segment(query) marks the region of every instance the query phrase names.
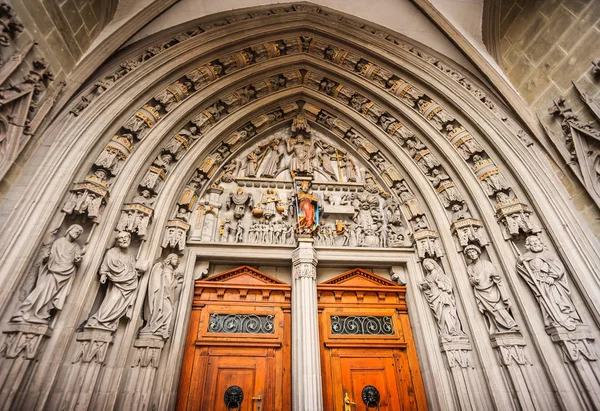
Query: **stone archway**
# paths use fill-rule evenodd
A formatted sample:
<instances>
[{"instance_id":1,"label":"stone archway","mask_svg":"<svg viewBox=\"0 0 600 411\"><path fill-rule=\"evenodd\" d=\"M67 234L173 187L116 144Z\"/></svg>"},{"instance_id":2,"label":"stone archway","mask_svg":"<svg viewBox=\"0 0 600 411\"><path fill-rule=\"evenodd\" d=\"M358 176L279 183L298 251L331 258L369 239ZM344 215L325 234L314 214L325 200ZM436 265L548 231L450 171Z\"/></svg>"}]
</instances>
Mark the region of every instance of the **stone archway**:
<instances>
[{"instance_id":1,"label":"stone archway","mask_svg":"<svg viewBox=\"0 0 600 411\"><path fill-rule=\"evenodd\" d=\"M154 346L135 346L138 330L149 318L142 316L150 275L141 276L132 299L131 321L120 321L106 334L75 332L100 306L105 294L95 276L117 229L134 236L130 251L150 272L170 272L168 255L183 254L188 292L199 269L191 247L190 212L198 213L197 203L227 171L228 161L240 152L241 132L255 132L254 144L301 112L314 127L360 157L384 191L390 191L411 228L415 259L406 265L409 302L422 329L415 336L425 366L424 379L429 402L443 408L546 408L552 406L593 407L598 381L585 376L597 375L592 334L598 321L597 252L576 219L561 201L519 122L477 79L418 44L338 14L303 5L202 20L181 28L179 33L158 34L154 46L127 50L125 58L111 63L68 109L58 117L47 133L61 133L64 144L47 159L47 173L31 189L34 197L8 231L20 234L4 237L1 259L6 290L0 294L6 344L4 350L6 369L23 377L3 382L6 401L25 406L85 403L100 407L113 407L127 391L129 361L136 355L162 359L135 363L156 386L152 403L169 408L178 373L164 358L179 359L170 334ZM33 284L44 247L51 249L73 223L81 224L87 249L64 307L39 326L10 320L23 304L13 290ZM465 338L454 341L439 331L420 283L433 281L432 276L447 276L451 288L444 290L457 311ZM555 287L570 303L565 319L551 307L554 302L538 279L534 261L551 262ZM474 290L468 275L493 276L499 307L505 309L516 325L492 316L484 293ZM189 312L179 308L173 322L176 332L185 332ZM146 55L145 63L132 68L130 61L137 55ZM477 254L477 265L462 256L468 248ZM217 229L219 216L209 197L205 206L212 209ZM549 251L538 254L536 240L544 241ZM502 380L502 389L481 383ZM547 365L561 362L562 355L566 360L558 370ZM78 376L93 375L82 386ZM427 262L423 271L415 261Z\"/></svg>"}]
</instances>

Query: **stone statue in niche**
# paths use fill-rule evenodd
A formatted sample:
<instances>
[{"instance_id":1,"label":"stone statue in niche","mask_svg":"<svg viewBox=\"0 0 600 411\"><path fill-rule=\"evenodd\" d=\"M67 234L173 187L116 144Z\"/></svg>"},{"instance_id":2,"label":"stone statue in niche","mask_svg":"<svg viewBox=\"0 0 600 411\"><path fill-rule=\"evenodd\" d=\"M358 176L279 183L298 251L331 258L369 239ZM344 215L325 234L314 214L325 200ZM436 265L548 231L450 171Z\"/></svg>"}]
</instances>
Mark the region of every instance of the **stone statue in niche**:
<instances>
[{"instance_id":1,"label":"stone statue in niche","mask_svg":"<svg viewBox=\"0 0 600 411\"><path fill-rule=\"evenodd\" d=\"M192 82L195 90L198 91L203 88L208 84L213 81L221 75L223 68L220 64L207 64L191 71L186 73L185 77Z\"/></svg>"},{"instance_id":2,"label":"stone statue in niche","mask_svg":"<svg viewBox=\"0 0 600 411\"><path fill-rule=\"evenodd\" d=\"M193 87L191 82L183 82L177 81L169 86L154 97L155 100L163 106L166 112L169 112L173 110L179 102L183 101L189 94L189 90Z\"/></svg>"},{"instance_id":3,"label":"stone statue in niche","mask_svg":"<svg viewBox=\"0 0 600 411\"><path fill-rule=\"evenodd\" d=\"M290 171L293 177L298 176L312 176L313 172L313 160L316 154L315 149L315 144L310 134L311 130L306 118L300 115L294 118L292 125L292 137L286 140L287 153L291 155Z\"/></svg>"},{"instance_id":4,"label":"stone statue in niche","mask_svg":"<svg viewBox=\"0 0 600 411\"><path fill-rule=\"evenodd\" d=\"M279 57L283 51L285 55L286 46L283 41L279 41L271 43L265 43L251 47L256 63L259 63L267 60L271 58Z\"/></svg>"},{"instance_id":5,"label":"stone statue in niche","mask_svg":"<svg viewBox=\"0 0 600 411\"><path fill-rule=\"evenodd\" d=\"M401 181L393 183L393 188L397 195L400 197L409 220L419 215L423 215L424 213L421 209L419 204L415 196L411 191L405 181Z\"/></svg>"},{"instance_id":6,"label":"stone statue in niche","mask_svg":"<svg viewBox=\"0 0 600 411\"><path fill-rule=\"evenodd\" d=\"M362 76L368 79L372 80L381 87L385 87L388 80L393 74L387 70L368 61L363 59L360 59L356 66L355 71L359 72Z\"/></svg>"},{"instance_id":7,"label":"stone statue in niche","mask_svg":"<svg viewBox=\"0 0 600 411\"><path fill-rule=\"evenodd\" d=\"M440 166L440 164L434 156L430 152L427 148L420 140L416 139L410 139L406 141L406 146L409 154L415 161L419 166L424 173L428 172L432 169L436 167Z\"/></svg>"},{"instance_id":8,"label":"stone statue in niche","mask_svg":"<svg viewBox=\"0 0 600 411\"><path fill-rule=\"evenodd\" d=\"M207 132L213 125L221 119L226 110L226 106L220 101L210 106L193 119L192 118L192 122L197 128L199 134L203 134Z\"/></svg>"},{"instance_id":9,"label":"stone statue in niche","mask_svg":"<svg viewBox=\"0 0 600 411\"><path fill-rule=\"evenodd\" d=\"M467 245L464 249L465 256L471 261L467 268L467 272L469 280L474 289L475 296L479 310L486 317L490 334L505 332L518 331L518 325L511 313L511 303L502 283L501 278L495 267L490 261L481 258L481 249L474 245Z\"/></svg>"},{"instance_id":10,"label":"stone statue in niche","mask_svg":"<svg viewBox=\"0 0 600 411\"><path fill-rule=\"evenodd\" d=\"M253 87L256 93L256 98L261 98L273 92L277 91L286 87L286 78L282 75L276 75L278 76L273 76L266 79L262 80L252 83L252 88Z\"/></svg>"},{"instance_id":11,"label":"stone statue in niche","mask_svg":"<svg viewBox=\"0 0 600 411\"><path fill-rule=\"evenodd\" d=\"M445 128L448 134L448 137L464 160L469 160L475 154L484 152L484 150L477 140L475 140L463 126L457 127L452 124L448 124Z\"/></svg>"},{"instance_id":12,"label":"stone statue in niche","mask_svg":"<svg viewBox=\"0 0 600 411\"><path fill-rule=\"evenodd\" d=\"M132 203L141 204L147 207L151 207L154 203L155 199L152 195L151 191L147 189L142 189L144 190L141 190L140 194L133 197L132 202Z\"/></svg>"},{"instance_id":13,"label":"stone statue in niche","mask_svg":"<svg viewBox=\"0 0 600 411\"><path fill-rule=\"evenodd\" d=\"M427 258L423 260L423 268L425 272L425 279L419 285L433 313L437 323L439 335L442 341L451 341L457 338L464 336L456 309L456 304L451 281L440 266L434 259Z\"/></svg>"},{"instance_id":14,"label":"stone statue in niche","mask_svg":"<svg viewBox=\"0 0 600 411\"><path fill-rule=\"evenodd\" d=\"M42 258L42 264L39 268L36 286L21 304L11 322L22 322L36 324L48 324L53 313L62 309L72 286L77 269L85 250L75 242L83 232L81 225L73 224L67 230L64 236L56 240Z\"/></svg>"},{"instance_id":15,"label":"stone statue in niche","mask_svg":"<svg viewBox=\"0 0 600 411\"><path fill-rule=\"evenodd\" d=\"M360 58L354 54L347 51L331 45L329 45L324 51L324 56L335 64L340 66L353 72Z\"/></svg>"},{"instance_id":16,"label":"stone statue in niche","mask_svg":"<svg viewBox=\"0 0 600 411\"><path fill-rule=\"evenodd\" d=\"M439 130L443 130L445 125L455 120L452 116L448 113L438 104L432 100L419 99L417 103L418 109L421 114L425 117Z\"/></svg>"},{"instance_id":17,"label":"stone statue in niche","mask_svg":"<svg viewBox=\"0 0 600 411\"><path fill-rule=\"evenodd\" d=\"M247 50L242 50L241 52L237 52L220 59L219 60L220 64L224 67L225 74L229 74L239 69L243 68L252 63L254 56L252 52Z\"/></svg>"},{"instance_id":18,"label":"stone statue in niche","mask_svg":"<svg viewBox=\"0 0 600 411\"><path fill-rule=\"evenodd\" d=\"M349 182L356 182L358 175L355 163L349 156L344 156L341 158L341 162L340 166L346 181Z\"/></svg>"},{"instance_id":19,"label":"stone statue in niche","mask_svg":"<svg viewBox=\"0 0 600 411\"><path fill-rule=\"evenodd\" d=\"M251 100L255 98L255 90L250 87L245 87L223 97L221 101L226 104L229 113L245 105Z\"/></svg>"},{"instance_id":20,"label":"stone statue in niche","mask_svg":"<svg viewBox=\"0 0 600 411\"><path fill-rule=\"evenodd\" d=\"M345 138L346 138L356 147L357 147L362 156L369 159L375 155L379 151L377 147L374 145L367 139L361 135L354 129L350 129L346 134Z\"/></svg>"},{"instance_id":21,"label":"stone statue in niche","mask_svg":"<svg viewBox=\"0 0 600 411\"><path fill-rule=\"evenodd\" d=\"M235 178L234 176L237 171L239 166L238 161L235 160L230 162L226 165L225 166L223 171L219 178L215 181L215 184L220 184L221 182L225 183L229 183L233 182Z\"/></svg>"},{"instance_id":22,"label":"stone statue in niche","mask_svg":"<svg viewBox=\"0 0 600 411\"><path fill-rule=\"evenodd\" d=\"M437 190L443 203L446 208L450 207L453 203L462 203L463 201L461 196L448 175L440 168L433 168L427 178L431 181L433 185Z\"/></svg>"},{"instance_id":23,"label":"stone statue in niche","mask_svg":"<svg viewBox=\"0 0 600 411\"><path fill-rule=\"evenodd\" d=\"M242 188L237 187L234 192L230 193L225 205L228 211L233 205L234 209L233 214L234 218L239 220L245 215L246 211L246 207L253 208L253 204L252 195Z\"/></svg>"},{"instance_id":24,"label":"stone statue in niche","mask_svg":"<svg viewBox=\"0 0 600 411\"><path fill-rule=\"evenodd\" d=\"M412 107L416 105L417 101L423 97L423 93L417 88L412 85L406 81L397 77L398 76L392 76L388 81L387 79L386 85L390 90L390 92L402 99L406 104Z\"/></svg>"},{"instance_id":25,"label":"stone statue in niche","mask_svg":"<svg viewBox=\"0 0 600 411\"><path fill-rule=\"evenodd\" d=\"M582 322L573 302L567 281L566 270L561 260L554 252L546 250L541 238L535 235L530 235L525 242L525 246L528 251L518 258L517 269L529 285L537 299L544 317L545 326L554 326L559 325L570 331L574 331Z\"/></svg>"},{"instance_id":26,"label":"stone statue in niche","mask_svg":"<svg viewBox=\"0 0 600 411\"><path fill-rule=\"evenodd\" d=\"M106 294L97 312L88 319L85 328L113 331L117 329L120 319L124 317L130 319L137 292L139 276L146 270L142 267L136 267L135 257L128 252L131 240L131 234L127 232L119 232L116 237L116 245L107 251L105 255L99 271L101 284L108 283Z\"/></svg>"},{"instance_id":27,"label":"stone statue in niche","mask_svg":"<svg viewBox=\"0 0 600 411\"><path fill-rule=\"evenodd\" d=\"M152 269L149 277L147 294L144 306L144 318L146 322L145 326L140 330L139 337L143 338L147 337L165 340L169 338L171 334L171 327L176 301L176 292L177 286L183 281L182 274L176 271L180 262L177 254L171 253L163 261L155 264Z\"/></svg>"},{"instance_id":28,"label":"stone statue in niche","mask_svg":"<svg viewBox=\"0 0 600 411\"><path fill-rule=\"evenodd\" d=\"M246 177L255 177L258 171L259 161L262 155L262 150L259 146L253 150L246 156L245 165L245 173Z\"/></svg>"}]
</instances>

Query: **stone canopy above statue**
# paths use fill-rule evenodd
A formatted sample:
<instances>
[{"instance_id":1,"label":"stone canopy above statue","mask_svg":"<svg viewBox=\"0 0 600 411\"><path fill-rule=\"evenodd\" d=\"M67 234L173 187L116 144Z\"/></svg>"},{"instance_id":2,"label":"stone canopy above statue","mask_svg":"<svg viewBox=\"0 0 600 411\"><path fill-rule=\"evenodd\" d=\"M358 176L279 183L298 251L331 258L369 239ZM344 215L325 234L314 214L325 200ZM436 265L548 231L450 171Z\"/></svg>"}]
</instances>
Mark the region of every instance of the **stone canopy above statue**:
<instances>
[{"instance_id":1,"label":"stone canopy above statue","mask_svg":"<svg viewBox=\"0 0 600 411\"><path fill-rule=\"evenodd\" d=\"M377 178L372 170L378 170L375 161L372 166L359 154L353 154L361 148L352 145L369 143L354 135L343 141L331 135L327 135L310 125L314 120L308 104L303 113L294 117L290 124L267 135L241 149L236 156L224 162L215 170L222 157L217 151L208 155L198 169L198 174L213 177L213 181L197 204L189 221L198 222L191 230L189 239L193 241L255 244L294 245L298 234L313 235L316 246L342 247L408 247L412 246L411 231L398 200L386 190L381 178ZM378 164L383 160L381 156L374 159ZM379 151L373 145L374 153Z\"/></svg>"}]
</instances>

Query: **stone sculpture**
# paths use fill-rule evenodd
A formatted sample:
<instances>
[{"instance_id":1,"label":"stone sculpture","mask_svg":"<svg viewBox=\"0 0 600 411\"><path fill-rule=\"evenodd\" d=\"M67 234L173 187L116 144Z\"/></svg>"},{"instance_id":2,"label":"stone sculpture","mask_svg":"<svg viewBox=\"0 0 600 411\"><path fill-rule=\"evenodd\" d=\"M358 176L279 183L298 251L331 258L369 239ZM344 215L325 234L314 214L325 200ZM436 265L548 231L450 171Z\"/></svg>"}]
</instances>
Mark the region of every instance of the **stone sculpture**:
<instances>
[{"instance_id":1,"label":"stone sculpture","mask_svg":"<svg viewBox=\"0 0 600 411\"><path fill-rule=\"evenodd\" d=\"M48 253L42 257L43 264L39 269L36 286L20 305L16 315L12 318L10 322L21 322L37 324L47 324L55 310L62 310L64 304L72 286L77 269L85 250L75 242L83 232L83 228L77 224L73 224L67 230L64 236L56 240L50 248Z\"/></svg>"},{"instance_id":2,"label":"stone sculpture","mask_svg":"<svg viewBox=\"0 0 600 411\"><path fill-rule=\"evenodd\" d=\"M464 336L456 309L456 304L451 281L437 262L430 258L423 259L423 268L425 272L425 279L419 285L427 300L437 322L438 330L440 337L442 341L449 341Z\"/></svg>"},{"instance_id":3,"label":"stone sculpture","mask_svg":"<svg viewBox=\"0 0 600 411\"><path fill-rule=\"evenodd\" d=\"M565 267L559 257L554 252L546 250L541 238L535 235L530 235L525 242L525 246L528 251L519 257L517 264L517 269L529 285L537 299L543 314L545 326L559 325L570 331L574 331L581 322L581 320L572 300L567 280Z\"/></svg>"},{"instance_id":4,"label":"stone sculpture","mask_svg":"<svg viewBox=\"0 0 600 411\"><path fill-rule=\"evenodd\" d=\"M481 258L481 250L478 246L472 245L467 245L464 250L464 254L471 261L467 268L467 272L469 280L474 289L475 296L479 310L487 319L490 333L517 331L518 326L511 313L511 302L503 286L501 279L495 267L490 261Z\"/></svg>"},{"instance_id":5,"label":"stone sculpture","mask_svg":"<svg viewBox=\"0 0 600 411\"><path fill-rule=\"evenodd\" d=\"M176 302L176 289L182 278L181 274L176 271L180 263L178 255L173 253L168 255L163 261L155 264L152 269L149 278L147 294L144 310L144 317L146 324L140 331L140 338L148 337L153 338L160 338L164 340L169 339L171 332L171 325Z\"/></svg>"},{"instance_id":6,"label":"stone sculpture","mask_svg":"<svg viewBox=\"0 0 600 411\"><path fill-rule=\"evenodd\" d=\"M108 284L106 294L98 311L87 321L85 328L102 330L115 331L121 318L130 318L137 293L138 278L145 269L136 267L135 257L128 252L132 236L127 232L119 232L116 237L116 245L107 251L99 271L101 284Z\"/></svg>"}]
</instances>

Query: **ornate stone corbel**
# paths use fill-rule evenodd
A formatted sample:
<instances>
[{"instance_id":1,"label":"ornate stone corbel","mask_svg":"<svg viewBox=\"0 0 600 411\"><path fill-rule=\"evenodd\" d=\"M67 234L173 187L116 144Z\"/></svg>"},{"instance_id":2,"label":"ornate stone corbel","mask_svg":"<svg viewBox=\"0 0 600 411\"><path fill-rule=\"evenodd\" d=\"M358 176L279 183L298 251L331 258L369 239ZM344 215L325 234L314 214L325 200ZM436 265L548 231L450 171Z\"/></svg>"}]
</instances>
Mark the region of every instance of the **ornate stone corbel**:
<instances>
[{"instance_id":1,"label":"ornate stone corbel","mask_svg":"<svg viewBox=\"0 0 600 411\"><path fill-rule=\"evenodd\" d=\"M84 181L79 183L75 183L73 187L70 191L70 196L62 210L67 214L79 214L90 218L93 222L97 222L105 205L109 195L109 185L107 179L107 172L102 169L98 169L93 174L86 177Z\"/></svg>"},{"instance_id":2,"label":"ornate stone corbel","mask_svg":"<svg viewBox=\"0 0 600 411\"><path fill-rule=\"evenodd\" d=\"M147 232L147 228L151 220L153 209L142 204L136 203L125 203L122 209L120 218L117 227L117 231L125 231L136 235L141 238L145 238Z\"/></svg>"},{"instance_id":3,"label":"ornate stone corbel","mask_svg":"<svg viewBox=\"0 0 600 411\"><path fill-rule=\"evenodd\" d=\"M171 249L176 250L181 253L185 249L187 233L190 227L190 225L178 219L168 220L162 243L162 248L167 249Z\"/></svg>"},{"instance_id":4,"label":"ornate stone corbel","mask_svg":"<svg viewBox=\"0 0 600 411\"><path fill-rule=\"evenodd\" d=\"M115 135L111 141L107 144L102 152L94 163L95 166L102 168L110 172L114 177L119 173L124 162L134 148L131 134L125 134L123 135Z\"/></svg>"},{"instance_id":5,"label":"ornate stone corbel","mask_svg":"<svg viewBox=\"0 0 600 411\"><path fill-rule=\"evenodd\" d=\"M161 107L159 105L151 106L147 104L140 109L123 125L123 129L130 133L138 140L142 140L152 127L160 120L161 116L160 111Z\"/></svg>"},{"instance_id":6,"label":"ornate stone corbel","mask_svg":"<svg viewBox=\"0 0 600 411\"><path fill-rule=\"evenodd\" d=\"M0 354L8 359L14 359L20 356L27 360L31 360L35 359L40 351L41 344L44 339L52 336L52 329L46 324L14 323L8 323L2 331L5 335L5 339L0 348Z\"/></svg>"},{"instance_id":7,"label":"ornate stone corbel","mask_svg":"<svg viewBox=\"0 0 600 411\"><path fill-rule=\"evenodd\" d=\"M421 230L413 233L413 237L415 241L415 245L417 250L417 254L420 259L431 258L439 258L443 256L444 252L439 243L438 236L436 232L432 230Z\"/></svg>"},{"instance_id":8,"label":"ornate stone corbel","mask_svg":"<svg viewBox=\"0 0 600 411\"><path fill-rule=\"evenodd\" d=\"M533 213L529 209L527 205L523 203L517 198L511 198L504 192L497 193L496 217L504 229L504 236L507 240L520 235L520 233L531 234L539 233L541 230L533 219Z\"/></svg>"}]
</instances>

